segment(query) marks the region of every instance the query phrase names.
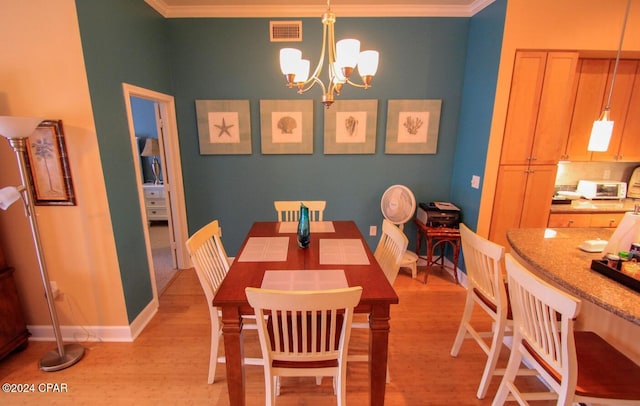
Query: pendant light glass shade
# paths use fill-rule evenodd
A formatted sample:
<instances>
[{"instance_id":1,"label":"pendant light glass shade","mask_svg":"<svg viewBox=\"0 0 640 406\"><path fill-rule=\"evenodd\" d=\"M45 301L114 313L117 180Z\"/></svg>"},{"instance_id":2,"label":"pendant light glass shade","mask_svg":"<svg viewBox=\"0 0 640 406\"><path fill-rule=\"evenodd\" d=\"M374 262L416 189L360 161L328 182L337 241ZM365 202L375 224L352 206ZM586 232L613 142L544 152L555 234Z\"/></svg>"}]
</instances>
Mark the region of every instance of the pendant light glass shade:
<instances>
[{"instance_id":1,"label":"pendant light glass shade","mask_svg":"<svg viewBox=\"0 0 640 406\"><path fill-rule=\"evenodd\" d=\"M597 152L603 152L607 151L612 134L614 122L609 119L608 111L605 111L599 120L594 121L587 150Z\"/></svg>"},{"instance_id":2,"label":"pendant light glass shade","mask_svg":"<svg viewBox=\"0 0 640 406\"><path fill-rule=\"evenodd\" d=\"M370 51L364 51L360 53L359 60L357 65L359 74L363 77L368 76L373 76L376 74L378 65L379 57L379 53L376 51Z\"/></svg>"},{"instance_id":3,"label":"pendant light glass shade","mask_svg":"<svg viewBox=\"0 0 640 406\"><path fill-rule=\"evenodd\" d=\"M281 70L284 75L293 74L297 71L298 66L301 60L302 54L300 50L292 48L284 48L280 50L280 66Z\"/></svg>"},{"instance_id":4,"label":"pendant light glass shade","mask_svg":"<svg viewBox=\"0 0 640 406\"><path fill-rule=\"evenodd\" d=\"M360 54L360 41L353 39L346 39L336 42L336 60L342 67L355 68L358 63L358 58Z\"/></svg>"}]
</instances>

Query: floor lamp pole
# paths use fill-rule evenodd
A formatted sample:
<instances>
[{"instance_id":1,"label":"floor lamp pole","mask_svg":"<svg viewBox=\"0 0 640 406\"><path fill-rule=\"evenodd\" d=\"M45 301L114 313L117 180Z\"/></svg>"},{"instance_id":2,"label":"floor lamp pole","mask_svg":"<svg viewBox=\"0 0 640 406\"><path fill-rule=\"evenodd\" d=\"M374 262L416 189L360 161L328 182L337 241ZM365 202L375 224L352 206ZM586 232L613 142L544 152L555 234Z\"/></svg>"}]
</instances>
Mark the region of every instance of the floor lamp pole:
<instances>
[{"instance_id":1,"label":"floor lamp pole","mask_svg":"<svg viewBox=\"0 0 640 406\"><path fill-rule=\"evenodd\" d=\"M32 191L30 183L30 178L27 171L26 154L26 144L27 138L7 138L16 155L19 165L20 176L24 187L21 193L23 194L26 213L29 219L37 256L43 285L57 345L57 351L54 350L44 355L39 364L40 369L48 372L57 371L71 366L78 362L84 354L85 348L79 344L64 344L63 342L56 311L48 274L42 252L42 248L37 221L36 213L34 209Z\"/></svg>"}]
</instances>

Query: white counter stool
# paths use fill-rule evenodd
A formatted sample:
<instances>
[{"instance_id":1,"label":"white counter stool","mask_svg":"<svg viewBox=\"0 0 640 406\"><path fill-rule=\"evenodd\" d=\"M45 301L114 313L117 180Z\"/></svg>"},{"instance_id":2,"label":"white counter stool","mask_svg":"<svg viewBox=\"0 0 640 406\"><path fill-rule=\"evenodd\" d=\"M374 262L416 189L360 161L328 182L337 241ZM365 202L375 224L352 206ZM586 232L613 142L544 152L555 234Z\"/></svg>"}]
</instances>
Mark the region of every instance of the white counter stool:
<instances>
[{"instance_id":1,"label":"white counter stool","mask_svg":"<svg viewBox=\"0 0 640 406\"><path fill-rule=\"evenodd\" d=\"M588 331L574 331L574 321L580 310L581 300L552 286L528 271L508 253L505 260L514 319L514 332L512 349L506 371L492 405L503 405L510 394L521 404L527 404L525 399L557 399L557 405L571 405L577 403L623 405L640 405L640 367L596 334ZM539 393L522 393L514 384L521 362L525 362L534 368L552 391Z\"/></svg>"}]
</instances>

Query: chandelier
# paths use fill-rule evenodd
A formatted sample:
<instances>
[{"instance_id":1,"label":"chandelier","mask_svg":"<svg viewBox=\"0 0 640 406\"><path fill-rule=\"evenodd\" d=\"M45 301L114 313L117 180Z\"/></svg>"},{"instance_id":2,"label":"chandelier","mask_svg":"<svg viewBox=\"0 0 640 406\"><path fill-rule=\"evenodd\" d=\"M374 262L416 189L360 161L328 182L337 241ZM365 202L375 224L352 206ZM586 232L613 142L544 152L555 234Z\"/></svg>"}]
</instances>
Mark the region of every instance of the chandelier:
<instances>
[{"instance_id":1,"label":"chandelier","mask_svg":"<svg viewBox=\"0 0 640 406\"><path fill-rule=\"evenodd\" d=\"M317 65L311 76L309 76L310 64L309 59L302 59L302 51L292 48L284 48L280 50L280 64L281 70L285 77L289 88L298 88L297 93L302 94L313 88L316 84L320 85L323 93L322 102L327 108L334 102L334 96L339 95L342 88L345 83L358 88L368 89L377 70L379 55L377 51L369 50L360 52L360 42L355 39L345 39L335 42L334 29L336 17L330 8L330 0L327 0L327 11L322 15L323 34L321 55ZM328 57L328 80L327 85L319 78L325 61L325 52ZM362 79L362 84L351 82L351 76L356 67Z\"/></svg>"}]
</instances>

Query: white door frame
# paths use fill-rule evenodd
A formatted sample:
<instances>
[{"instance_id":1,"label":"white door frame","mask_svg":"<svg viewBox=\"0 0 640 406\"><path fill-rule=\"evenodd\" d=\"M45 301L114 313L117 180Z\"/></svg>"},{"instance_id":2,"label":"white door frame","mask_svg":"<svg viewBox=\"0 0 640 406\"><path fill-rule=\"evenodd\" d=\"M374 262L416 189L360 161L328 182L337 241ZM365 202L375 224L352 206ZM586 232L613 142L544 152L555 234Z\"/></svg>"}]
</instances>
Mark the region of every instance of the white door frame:
<instances>
[{"instance_id":1,"label":"white door frame","mask_svg":"<svg viewBox=\"0 0 640 406\"><path fill-rule=\"evenodd\" d=\"M155 102L163 119L162 123L156 123L164 129L159 134L159 138L165 190L167 198L169 221L169 228L172 233L172 243L176 253L177 264L179 269L191 268L191 263L185 245L188 235L183 180L179 147L175 104L173 96L168 95L132 85L123 82L123 91L134 162L139 162L139 153L135 133L130 99L132 96ZM149 267L152 283L154 298L157 298L158 293L156 288L150 242L147 227L147 219L142 188L143 180L140 165L134 165L137 182L141 213L143 222L141 226L144 231Z\"/></svg>"}]
</instances>

